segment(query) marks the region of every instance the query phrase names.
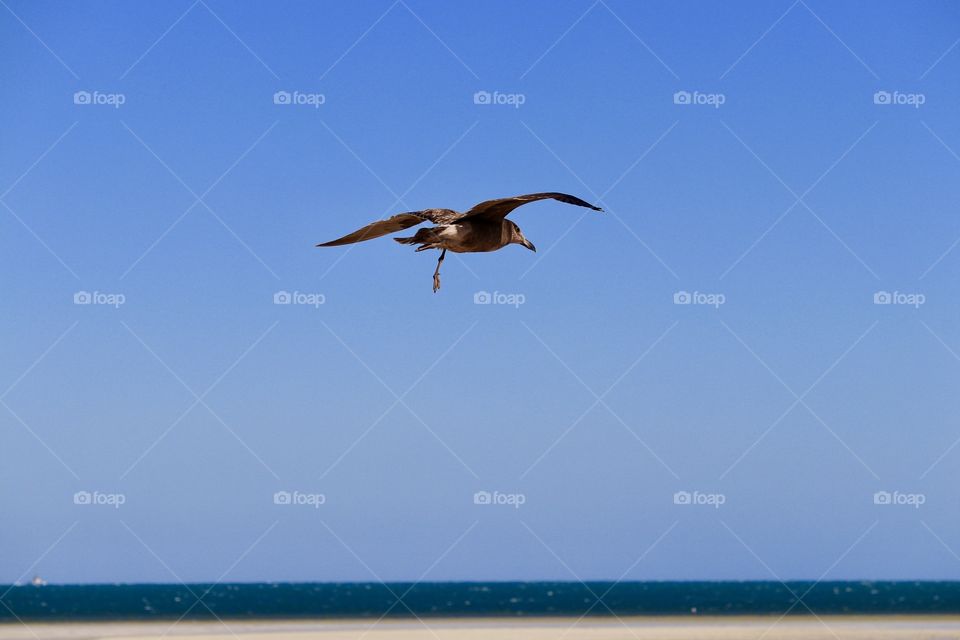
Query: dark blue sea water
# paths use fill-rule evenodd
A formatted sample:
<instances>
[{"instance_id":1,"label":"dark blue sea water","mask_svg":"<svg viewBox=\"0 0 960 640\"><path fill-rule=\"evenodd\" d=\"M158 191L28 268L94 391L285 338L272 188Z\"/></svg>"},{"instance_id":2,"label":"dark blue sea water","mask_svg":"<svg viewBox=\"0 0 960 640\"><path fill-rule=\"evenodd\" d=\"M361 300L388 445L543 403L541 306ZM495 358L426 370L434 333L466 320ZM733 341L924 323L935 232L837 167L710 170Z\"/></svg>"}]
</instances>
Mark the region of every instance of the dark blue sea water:
<instances>
[{"instance_id":1,"label":"dark blue sea water","mask_svg":"<svg viewBox=\"0 0 960 640\"><path fill-rule=\"evenodd\" d=\"M312 583L162 584L13 586L0 588L0 621L14 620L14 613L23 620L84 619L195 619L253 617L258 618L390 617L422 616L547 616L662 615L711 615L809 613L804 604L797 604L798 594L816 614L960 614L960 582L790 582L785 585L777 582L596 582L586 584L566 582L493 582L489 583Z\"/></svg>"}]
</instances>

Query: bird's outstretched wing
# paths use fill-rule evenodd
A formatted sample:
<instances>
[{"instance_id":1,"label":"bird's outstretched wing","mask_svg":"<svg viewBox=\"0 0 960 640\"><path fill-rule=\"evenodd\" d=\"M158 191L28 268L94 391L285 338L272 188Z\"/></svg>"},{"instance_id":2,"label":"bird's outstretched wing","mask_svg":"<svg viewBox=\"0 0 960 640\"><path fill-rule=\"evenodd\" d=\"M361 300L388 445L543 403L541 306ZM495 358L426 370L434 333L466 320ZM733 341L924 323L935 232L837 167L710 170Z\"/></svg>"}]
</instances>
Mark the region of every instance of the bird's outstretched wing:
<instances>
[{"instance_id":1,"label":"bird's outstretched wing","mask_svg":"<svg viewBox=\"0 0 960 640\"><path fill-rule=\"evenodd\" d=\"M448 223L460 216L454 211L442 209L427 209L427 210L397 214L387 219L374 222L354 232L335 240L315 245L319 247L326 247L337 246L359 242L376 238L414 226L426 221L442 224Z\"/></svg>"},{"instance_id":2,"label":"bird's outstretched wing","mask_svg":"<svg viewBox=\"0 0 960 640\"><path fill-rule=\"evenodd\" d=\"M514 197L491 200L479 203L465 213L463 217L484 217L494 219L502 219L518 207L527 203L545 199L554 199L566 203L589 208L598 211L603 211L598 207L594 206L574 196L567 194L552 192L522 195Z\"/></svg>"}]
</instances>

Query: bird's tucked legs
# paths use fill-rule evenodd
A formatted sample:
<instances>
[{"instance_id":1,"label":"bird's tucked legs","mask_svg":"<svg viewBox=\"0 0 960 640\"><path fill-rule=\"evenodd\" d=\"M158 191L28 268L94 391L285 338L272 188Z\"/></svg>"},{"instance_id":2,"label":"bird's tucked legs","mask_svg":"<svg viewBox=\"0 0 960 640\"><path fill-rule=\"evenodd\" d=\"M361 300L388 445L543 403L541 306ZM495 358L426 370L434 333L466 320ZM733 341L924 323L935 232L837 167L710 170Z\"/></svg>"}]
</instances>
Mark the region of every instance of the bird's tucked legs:
<instances>
[{"instance_id":1,"label":"bird's tucked legs","mask_svg":"<svg viewBox=\"0 0 960 640\"><path fill-rule=\"evenodd\" d=\"M443 249L438 261L437 266L433 275L433 292L436 293L440 288L440 278L439 274L441 265L444 260L446 252L446 249Z\"/></svg>"}]
</instances>

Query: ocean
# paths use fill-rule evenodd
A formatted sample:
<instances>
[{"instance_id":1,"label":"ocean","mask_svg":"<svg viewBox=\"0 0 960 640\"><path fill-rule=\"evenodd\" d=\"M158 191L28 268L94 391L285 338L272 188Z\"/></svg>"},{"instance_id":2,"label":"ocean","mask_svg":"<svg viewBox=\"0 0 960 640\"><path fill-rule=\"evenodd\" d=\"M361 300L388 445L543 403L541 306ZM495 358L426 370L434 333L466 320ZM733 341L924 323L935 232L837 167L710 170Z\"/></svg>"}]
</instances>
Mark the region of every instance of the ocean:
<instances>
[{"instance_id":1,"label":"ocean","mask_svg":"<svg viewBox=\"0 0 960 640\"><path fill-rule=\"evenodd\" d=\"M245 618L314 618L447 617L488 617L686 615L779 615L789 610L791 614L830 614L960 614L960 582L802 582L744 581L738 582L446 582L396 583L268 583L51 585L0 586L0 621L31 620L119 620Z\"/></svg>"}]
</instances>

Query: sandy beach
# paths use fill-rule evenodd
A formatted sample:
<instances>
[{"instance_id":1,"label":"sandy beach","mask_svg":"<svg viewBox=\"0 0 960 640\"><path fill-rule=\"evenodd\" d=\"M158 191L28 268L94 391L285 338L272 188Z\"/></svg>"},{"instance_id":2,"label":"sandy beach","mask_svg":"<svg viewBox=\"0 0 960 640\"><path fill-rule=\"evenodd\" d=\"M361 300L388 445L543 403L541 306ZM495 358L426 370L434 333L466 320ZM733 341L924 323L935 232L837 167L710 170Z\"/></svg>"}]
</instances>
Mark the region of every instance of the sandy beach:
<instances>
[{"instance_id":1,"label":"sandy beach","mask_svg":"<svg viewBox=\"0 0 960 640\"><path fill-rule=\"evenodd\" d=\"M488 640L492 639L545 640L652 640L730 640L737 639L796 640L818 638L839 640L880 638L889 640L960 638L960 617L896 616L830 616L819 619L810 617L778 619L774 617L639 618L578 620L569 618L519 620L511 619L439 619L391 621L288 621L171 622L34 623L0 625L0 640L83 640L105 638L113 640L147 640L164 637L175 637L181 640L258 640L403 640L430 638L436 640Z\"/></svg>"}]
</instances>

